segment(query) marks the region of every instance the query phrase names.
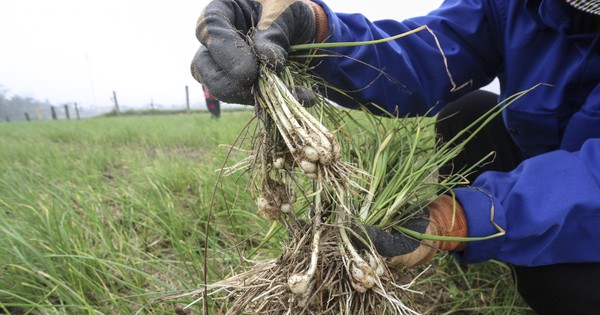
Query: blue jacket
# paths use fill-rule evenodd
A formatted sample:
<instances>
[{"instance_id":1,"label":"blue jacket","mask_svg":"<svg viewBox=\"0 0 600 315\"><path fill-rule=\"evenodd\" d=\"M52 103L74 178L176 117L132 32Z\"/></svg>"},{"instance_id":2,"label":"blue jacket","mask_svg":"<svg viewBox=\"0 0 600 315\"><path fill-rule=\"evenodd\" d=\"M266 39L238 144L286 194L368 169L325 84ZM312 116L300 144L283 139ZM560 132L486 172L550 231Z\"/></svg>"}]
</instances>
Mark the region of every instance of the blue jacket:
<instances>
[{"instance_id":1,"label":"blue jacket","mask_svg":"<svg viewBox=\"0 0 600 315\"><path fill-rule=\"evenodd\" d=\"M448 0L428 15L403 21L385 20L370 22L363 15L334 13L323 2L317 1L326 9L330 25L330 42L371 40L395 35L426 25L435 33L445 54L453 85L432 35L427 30L384 44L335 49L340 53L353 58L325 58L316 70L326 81L334 86L354 92L350 95L364 103L371 102L399 115L435 114L441 107L467 93L486 85L497 76L501 89L500 100L542 83L547 83L526 94L504 111L503 116L507 128L527 159L512 172L485 172L470 187L455 189L457 197L465 209L470 237L493 235L499 231L492 224L491 210L493 204L493 221L507 231L505 236L485 241L469 242L465 251L459 256L466 264L495 259L522 266L531 266L570 262L600 262L600 32L591 32L591 17L572 8L562 0ZM330 98L345 106L353 107L348 99L328 90ZM361 65L357 59L372 66Z\"/></svg>"}]
</instances>

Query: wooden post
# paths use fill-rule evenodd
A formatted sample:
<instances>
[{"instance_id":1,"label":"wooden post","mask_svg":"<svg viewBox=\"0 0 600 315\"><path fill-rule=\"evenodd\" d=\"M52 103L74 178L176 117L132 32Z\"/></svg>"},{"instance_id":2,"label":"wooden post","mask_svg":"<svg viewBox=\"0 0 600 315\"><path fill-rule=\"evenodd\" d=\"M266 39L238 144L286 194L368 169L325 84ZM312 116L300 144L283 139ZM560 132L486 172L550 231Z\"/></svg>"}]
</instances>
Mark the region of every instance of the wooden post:
<instances>
[{"instance_id":1,"label":"wooden post","mask_svg":"<svg viewBox=\"0 0 600 315\"><path fill-rule=\"evenodd\" d=\"M118 103L117 96L115 91L113 91L113 97L115 108L115 112L118 116L120 113L119 105Z\"/></svg>"},{"instance_id":2,"label":"wooden post","mask_svg":"<svg viewBox=\"0 0 600 315\"><path fill-rule=\"evenodd\" d=\"M191 111L190 107L189 94L189 90L187 85L185 86L186 98L186 109L189 114Z\"/></svg>"},{"instance_id":3,"label":"wooden post","mask_svg":"<svg viewBox=\"0 0 600 315\"><path fill-rule=\"evenodd\" d=\"M54 120L58 120L57 119L56 111L54 106L50 106L51 110L52 119Z\"/></svg>"},{"instance_id":4,"label":"wooden post","mask_svg":"<svg viewBox=\"0 0 600 315\"><path fill-rule=\"evenodd\" d=\"M66 119L69 120L70 120L70 116L68 104L65 104L64 106Z\"/></svg>"},{"instance_id":5,"label":"wooden post","mask_svg":"<svg viewBox=\"0 0 600 315\"><path fill-rule=\"evenodd\" d=\"M78 105L75 101L74 105L76 113L76 117L78 121L80 119L80 115Z\"/></svg>"}]
</instances>

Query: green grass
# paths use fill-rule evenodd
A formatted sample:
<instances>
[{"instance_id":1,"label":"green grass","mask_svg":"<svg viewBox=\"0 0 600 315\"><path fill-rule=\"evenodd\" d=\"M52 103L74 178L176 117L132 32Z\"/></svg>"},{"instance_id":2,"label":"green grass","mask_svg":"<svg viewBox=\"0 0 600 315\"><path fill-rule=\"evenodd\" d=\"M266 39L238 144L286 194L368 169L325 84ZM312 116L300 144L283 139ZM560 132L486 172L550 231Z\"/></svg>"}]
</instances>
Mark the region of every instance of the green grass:
<instances>
[{"instance_id":1,"label":"green grass","mask_svg":"<svg viewBox=\"0 0 600 315\"><path fill-rule=\"evenodd\" d=\"M221 167L229 149L219 144L232 144L251 117L251 112L223 112L221 119L211 119L209 114L157 116L123 116L74 121L50 121L0 124L0 314L175 314L175 308L191 302L194 297L159 302L154 299L195 290L202 285L205 271L209 282L217 281L244 264L243 258L259 259L276 256L284 234L280 231L264 241L272 225L256 216L254 203L245 189L246 180L243 174L234 176L215 189L218 174L215 170ZM431 314L525 314L526 308L514 290L509 268L495 261L463 269L450 258L440 258L414 288L425 293L416 296L417 310ZM193 307L195 313L202 313L202 302Z\"/></svg>"}]
</instances>

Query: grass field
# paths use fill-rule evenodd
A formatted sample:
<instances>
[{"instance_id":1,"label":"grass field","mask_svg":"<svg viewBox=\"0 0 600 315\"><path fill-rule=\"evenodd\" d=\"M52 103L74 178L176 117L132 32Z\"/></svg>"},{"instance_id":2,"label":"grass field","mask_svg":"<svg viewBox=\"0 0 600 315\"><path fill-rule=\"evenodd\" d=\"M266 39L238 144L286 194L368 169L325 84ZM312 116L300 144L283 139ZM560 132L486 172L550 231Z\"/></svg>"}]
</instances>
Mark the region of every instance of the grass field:
<instances>
[{"instance_id":1,"label":"grass field","mask_svg":"<svg viewBox=\"0 0 600 315\"><path fill-rule=\"evenodd\" d=\"M196 297L157 301L164 297L192 291L202 286L205 275L210 283L220 279L247 263L245 259L258 260L276 256L285 237L284 231L270 233L273 226L256 215L254 203L245 189L243 174L215 188L218 172L229 150L220 144L232 144L251 117L251 112L223 112L221 119L211 119L208 114L110 117L75 121L51 121L0 124L0 314L183 314L176 308L190 304ZM459 266L451 257L440 257L412 287L420 293L411 294L415 309L425 314L526 314L527 310L514 288L509 268L500 263L492 262L467 267ZM202 314L204 303L195 303L187 314ZM208 305L216 314L217 303Z\"/></svg>"}]
</instances>

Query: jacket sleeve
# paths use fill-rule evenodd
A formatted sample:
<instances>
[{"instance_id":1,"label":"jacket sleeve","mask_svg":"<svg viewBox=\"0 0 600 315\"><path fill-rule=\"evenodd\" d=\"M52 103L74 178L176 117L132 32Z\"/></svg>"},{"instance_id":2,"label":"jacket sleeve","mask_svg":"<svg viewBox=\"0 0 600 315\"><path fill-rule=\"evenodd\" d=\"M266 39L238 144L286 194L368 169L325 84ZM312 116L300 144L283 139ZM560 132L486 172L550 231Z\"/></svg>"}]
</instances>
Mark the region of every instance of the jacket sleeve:
<instances>
[{"instance_id":1,"label":"jacket sleeve","mask_svg":"<svg viewBox=\"0 0 600 315\"><path fill-rule=\"evenodd\" d=\"M327 91L328 97L343 106L351 108L356 106L352 98L363 104L375 104L368 107L376 114L383 113L377 107L398 116L434 114L444 105L471 91L487 84L493 80L501 64L498 23L494 17L494 8L486 7L486 1L458 0L445 1L441 7L426 16L401 21L385 20L371 22L362 15L335 13L320 0L314 0L324 8L328 16L330 30L327 42L346 42L367 41L386 38L416 29L425 24L428 28L396 40L374 45L362 45L354 47L337 48L322 52L330 56L320 58L315 72L330 85L345 92L339 93L331 89Z\"/></svg>"},{"instance_id":2,"label":"jacket sleeve","mask_svg":"<svg viewBox=\"0 0 600 315\"><path fill-rule=\"evenodd\" d=\"M579 151L571 152L559 150L537 156L524 161L516 170L507 173L493 172L485 172L475 180L472 188L460 188L455 190L456 196L464 207L469 229L469 237L479 237L496 234L499 230L494 224L506 231L506 235L488 240L469 242L465 251L457 256L465 263L476 263L490 259L494 259L522 266L533 266L562 263L600 262L600 170L600 138L586 140Z\"/></svg>"}]
</instances>

